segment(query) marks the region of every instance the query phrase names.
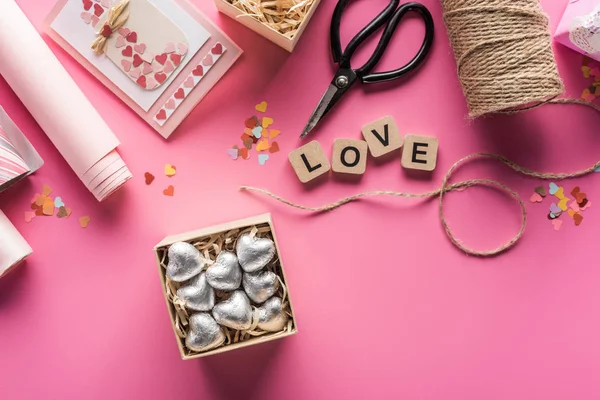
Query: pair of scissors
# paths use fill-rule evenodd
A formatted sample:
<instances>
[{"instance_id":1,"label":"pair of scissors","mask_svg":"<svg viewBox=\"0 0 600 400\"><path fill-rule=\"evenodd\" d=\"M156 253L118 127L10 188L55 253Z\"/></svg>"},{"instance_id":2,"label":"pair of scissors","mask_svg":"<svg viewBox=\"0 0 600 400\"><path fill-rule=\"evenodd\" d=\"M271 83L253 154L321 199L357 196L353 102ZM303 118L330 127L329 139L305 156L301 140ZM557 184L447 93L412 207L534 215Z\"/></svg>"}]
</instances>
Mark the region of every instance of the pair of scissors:
<instances>
[{"instance_id":1,"label":"pair of scissors","mask_svg":"<svg viewBox=\"0 0 600 400\"><path fill-rule=\"evenodd\" d=\"M330 28L331 49L334 61L339 67L335 76L310 118L300 137L304 138L343 96L358 79L363 83L375 83L394 80L404 76L418 67L425 59L431 47L434 34L434 23L430 12L424 5L413 2L403 4L398 7L400 0L391 0L389 5L351 40L344 51L342 51L340 39L340 29L342 13L350 0L340 0L335 8ZM372 72L384 53L399 23L406 14L411 11L417 13L425 23L425 35L421 46L414 58L405 65L393 71L381 72ZM377 45L372 55L362 67L354 69L351 65L351 59L358 47L384 24L387 24Z\"/></svg>"}]
</instances>

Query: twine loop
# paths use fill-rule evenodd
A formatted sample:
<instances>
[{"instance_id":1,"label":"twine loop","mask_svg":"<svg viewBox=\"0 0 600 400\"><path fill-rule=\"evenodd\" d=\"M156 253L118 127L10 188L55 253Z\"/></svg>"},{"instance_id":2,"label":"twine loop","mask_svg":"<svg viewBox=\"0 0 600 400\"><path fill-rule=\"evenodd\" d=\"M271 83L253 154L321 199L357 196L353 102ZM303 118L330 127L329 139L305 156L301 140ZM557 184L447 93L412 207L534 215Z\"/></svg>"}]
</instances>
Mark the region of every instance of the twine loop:
<instances>
[{"instance_id":1,"label":"twine loop","mask_svg":"<svg viewBox=\"0 0 600 400\"><path fill-rule=\"evenodd\" d=\"M97 32L97 36L92 43L91 47L96 54L102 54L105 50L107 41L112 35L115 32L125 24L129 17L129 11L127 10L130 0L123 0L108 10L108 16L107 21L103 24L101 29Z\"/></svg>"}]
</instances>

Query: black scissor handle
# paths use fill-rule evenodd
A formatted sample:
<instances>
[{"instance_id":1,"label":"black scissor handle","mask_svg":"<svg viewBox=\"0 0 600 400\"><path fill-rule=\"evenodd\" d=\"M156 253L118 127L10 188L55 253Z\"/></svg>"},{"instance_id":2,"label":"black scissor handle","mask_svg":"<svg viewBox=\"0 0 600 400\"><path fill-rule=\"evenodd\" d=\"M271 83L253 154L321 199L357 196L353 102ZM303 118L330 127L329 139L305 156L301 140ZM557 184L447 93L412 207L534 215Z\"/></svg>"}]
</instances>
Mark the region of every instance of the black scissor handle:
<instances>
[{"instance_id":1,"label":"black scissor handle","mask_svg":"<svg viewBox=\"0 0 600 400\"><path fill-rule=\"evenodd\" d=\"M388 21L398 6L400 0L391 0L390 4L379 14L364 28L353 37L343 52L341 47L340 30L342 15L345 8L350 0L339 0L336 6L332 17L332 21L330 27L330 36L332 55L335 62L339 64L340 68L350 68L350 60L352 56L361 43L376 31L380 27Z\"/></svg>"},{"instance_id":2,"label":"black scissor handle","mask_svg":"<svg viewBox=\"0 0 600 400\"><path fill-rule=\"evenodd\" d=\"M421 4L412 2L400 6L389 21L373 54L363 66L355 70L358 77L363 83L371 83L387 81L396 79L404 75L417 68L424 60L429 52L433 41L434 33L434 24L432 16L428 9ZM395 70L384 72L377 72L371 73L372 69L377 65L384 53L399 23L406 14L412 11L418 13L422 19L425 25L425 35L421 46L414 58L405 65Z\"/></svg>"}]
</instances>

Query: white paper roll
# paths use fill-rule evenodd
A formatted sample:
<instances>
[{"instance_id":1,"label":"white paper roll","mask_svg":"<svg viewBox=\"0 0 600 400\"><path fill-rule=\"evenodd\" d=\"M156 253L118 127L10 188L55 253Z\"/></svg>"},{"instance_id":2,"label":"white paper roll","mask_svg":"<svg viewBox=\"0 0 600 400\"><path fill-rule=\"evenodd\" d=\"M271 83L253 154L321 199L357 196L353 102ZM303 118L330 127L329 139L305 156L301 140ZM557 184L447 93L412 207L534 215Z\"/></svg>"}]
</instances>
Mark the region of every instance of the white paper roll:
<instances>
[{"instance_id":1,"label":"white paper roll","mask_svg":"<svg viewBox=\"0 0 600 400\"><path fill-rule=\"evenodd\" d=\"M4 213L0 210L0 279L17 266L27 257L32 254L32 249L18 231L8 219Z\"/></svg>"},{"instance_id":2,"label":"white paper roll","mask_svg":"<svg viewBox=\"0 0 600 400\"><path fill-rule=\"evenodd\" d=\"M71 167L96 198L101 201L123 185L132 176L117 151L118 140L44 42L36 30L13 0L0 0L0 73L8 83Z\"/></svg>"}]
</instances>

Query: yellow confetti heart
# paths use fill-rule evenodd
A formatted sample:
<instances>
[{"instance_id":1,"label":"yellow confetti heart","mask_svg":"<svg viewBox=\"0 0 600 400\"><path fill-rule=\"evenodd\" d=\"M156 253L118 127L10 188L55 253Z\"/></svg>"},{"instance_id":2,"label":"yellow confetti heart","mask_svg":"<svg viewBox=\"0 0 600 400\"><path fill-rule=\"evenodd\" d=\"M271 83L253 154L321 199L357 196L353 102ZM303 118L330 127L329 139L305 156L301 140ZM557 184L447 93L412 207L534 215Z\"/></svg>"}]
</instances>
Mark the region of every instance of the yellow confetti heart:
<instances>
[{"instance_id":1,"label":"yellow confetti heart","mask_svg":"<svg viewBox=\"0 0 600 400\"><path fill-rule=\"evenodd\" d=\"M567 211L568 207L568 204L567 204L570 199L566 198L563 198L559 201L558 206L562 211Z\"/></svg>"},{"instance_id":2,"label":"yellow confetti heart","mask_svg":"<svg viewBox=\"0 0 600 400\"><path fill-rule=\"evenodd\" d=\"M273 119L268 117L264 117L262 120L262 127L266 129L267 128L274 123Z\"/></svg>"},{"instance_id":3,"label":"yellow confetti heart","mask_svg":"<svg viewBox=\"0 0 600 400\"><path fill-rule=\"evenodd\" d=\"M266 101L262 101L262 102L256 105L255 108L257 111L265 113L267 109L267 105L268 105Z\"/></svg>"},{"instance_id":4,"label":"yellow confetti heart","mask_svg":"<svg viewBox=\"0 0 600 400\"><path fill-rule=\"evenodd\" d=\"M572 218L574 217L575 213L575 211L571 209L568 210L568 215Z\"/></svg>"},{"instance_id":5,"label":"yellow confetti heart","mask_svg":"<svg viewBox=\"0 0 600 400\"><path fill-rule=\"evenodd\" d=\"M79 222L82 228L86 228L89 224L91 222L91 218L88 216L84 216L79 218Z\"/></svg>"},{"instance_id":6,"label":"yellow confetti heart","mask_svg":"<svg viewBox=\"0 0 600 400\"><path fill-rule=\"evenodd\" d=\"M554 195L560 200L561 200L565 198L564 193L564 189L563 187L559 187L557 191L556 191Z\"/></svg>"},{"instance_id":7,"label":"yellow confetti heart","mask_svg":"<svg viewBox=\"0 0 600 400\"><path fill-rule=\"evenodd\" d=\"M170 164L166 164L165 167L165 174L167 177L171 177L175 175L177 171L176 172L176 167Z\"/></svg>"},{"instance_id":8,"label":"yellow confetti heart","mask_svg":"<svg viewBox=\"0 0 600 400\"><path fill-rule=\"evenodd\" d=\"M256 148L257 151L262 151L267 150L270 148L269 141L266 139L262 139L257 143Z\"/></svg>"},{"instance_id":9,"label":"yellow confetti heart","mask_svg":"<svg viewBox=\"0 0 600 400\"><path fill-rule=\"evenodd\" d=\"M273 139L281 133L280 130L271 129L269 132L270 133L269 138L272 139Z\"/></svg>"}]
</instances>

